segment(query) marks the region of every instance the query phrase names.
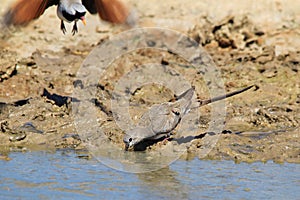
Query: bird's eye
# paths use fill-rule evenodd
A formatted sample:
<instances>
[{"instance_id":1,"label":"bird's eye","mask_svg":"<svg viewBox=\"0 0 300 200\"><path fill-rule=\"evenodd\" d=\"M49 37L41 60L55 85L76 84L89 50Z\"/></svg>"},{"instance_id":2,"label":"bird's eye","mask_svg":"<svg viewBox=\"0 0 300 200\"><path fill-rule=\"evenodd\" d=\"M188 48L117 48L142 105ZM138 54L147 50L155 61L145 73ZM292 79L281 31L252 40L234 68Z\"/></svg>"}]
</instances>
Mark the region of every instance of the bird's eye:
<instances>
[{"instance_id":1,"label":"bird's eye","mask_svg":"<svg viewBox=\"0 0 300 200\"><path fill-rule=\"evenodd\" d=\"M132 138L129 138L129 142L132 142Z\"/></svg>"}]
</instances>

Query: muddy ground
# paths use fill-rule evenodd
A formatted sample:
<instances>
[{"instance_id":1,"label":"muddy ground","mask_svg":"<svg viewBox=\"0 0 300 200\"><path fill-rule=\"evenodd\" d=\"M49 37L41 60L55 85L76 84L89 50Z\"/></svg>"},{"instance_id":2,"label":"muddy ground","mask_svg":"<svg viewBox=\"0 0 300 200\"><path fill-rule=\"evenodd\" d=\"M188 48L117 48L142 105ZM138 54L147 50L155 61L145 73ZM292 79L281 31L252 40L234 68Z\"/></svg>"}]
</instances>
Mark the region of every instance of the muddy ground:
<instances>
[{"instance_id":1,"label":"muddy ground","mask_svg":"<svg viewBox=\"0 0 300 200\"><path fill-rule=\"evenodd\" d=\"M235 97L226 100L226 124L217 144L204 159L230 159L240 162L244 161L248 162L273 160L277 162L300 162L300 113L300 6L292 1L262 1L254 5L251 1L240 3L224 0L220 6L219 1L203 1L199 2L189 1L168 1L162 2L154 0L152 1L130 1L138 17L137 27L148 27L152 26L170 28L186 34L201 44L214 60L225 84L226 91L233 91L254 84L260 86L257 91L252 90ZM128 27L111 25L100 21L97 16L87 15L88 26L79 26L79 34L71 36L70 32L64 36L59 29L59 21L56 17L54 8L49 8L41 18L22 28L14 27L9 29L3 28L0 36L0 99L1 103L0 118L0 152L4 158L11 151L19 151L66 148L83 149L85 144L76 135L70 98L72 94L77 72L84 60L94 48L116 34L128 29ZM170 53L144 49L132 53L125 58L121 58L110 68L99 82L97 101L99 125L112 142L123 147L122 138L124 132L113 122L110 105L111 92L118 78L141 63L160 62L176 69L171 63L181 64L182 61ZM151 85L142 88L132 95L130 111L132 118L137 120L151 105L172 99L175 95L166 88ZM178 69L196 87L197 97L203 99L209 97L202 80L198 82L196 69ZM211 106L200 108L202 114L199 118L199 133L204 133L209 124ZM194 140L188 150L187 158L198 156L198 152L205 146L202 139L198 138ZM154 151L163 144L159 143L147 149L147 151ZM3 1L1 12L13 1Z\"/></svg>"}]
</instances>

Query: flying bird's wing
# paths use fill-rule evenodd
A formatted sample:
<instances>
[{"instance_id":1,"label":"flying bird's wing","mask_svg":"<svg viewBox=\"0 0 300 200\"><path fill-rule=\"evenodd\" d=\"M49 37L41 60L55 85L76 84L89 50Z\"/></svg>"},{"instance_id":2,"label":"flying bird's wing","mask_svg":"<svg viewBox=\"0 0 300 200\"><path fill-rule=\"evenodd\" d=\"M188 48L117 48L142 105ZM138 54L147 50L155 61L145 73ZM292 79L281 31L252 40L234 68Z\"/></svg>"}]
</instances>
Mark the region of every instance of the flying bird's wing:
<instances>
[{"instance_id":1,"label":"flying bird's wing","mask_svg":"<svg viewBox=\"0 0 300 200\"><path fill-rule=\"evenodd\" d=\"M45 9L46 9L50 6L59 4L59 0L18 0L6 13L4 16L4 23L7 25L25 25L31 21L32 20L37 18L44 13Z\"/></svg>"},{"instance_id":2,"label":"flying bird's wing","mask_svg":"<svg viewBox=\"0 0 300 200\"><path fill-rule=\"evenodd\" d=\"M113 23L125 23L129 15L129 11L125 4L123 3L119 0L82 0L82 3L91 14L95 14L98 13L101 19Z\"/></svg>"},{"instance_id":3,"label":"flying bird's wing","mask_svg":"<svg viewBox=\"0 0 300 200\"><path fill-rule=\"evenodd\" d=\"M90 12L88 13L95 14L97 13L97 10L95 2L96 1L98 0L82 0L82 5L83 3L84 7Z\"/></svg>"}]
</instances>

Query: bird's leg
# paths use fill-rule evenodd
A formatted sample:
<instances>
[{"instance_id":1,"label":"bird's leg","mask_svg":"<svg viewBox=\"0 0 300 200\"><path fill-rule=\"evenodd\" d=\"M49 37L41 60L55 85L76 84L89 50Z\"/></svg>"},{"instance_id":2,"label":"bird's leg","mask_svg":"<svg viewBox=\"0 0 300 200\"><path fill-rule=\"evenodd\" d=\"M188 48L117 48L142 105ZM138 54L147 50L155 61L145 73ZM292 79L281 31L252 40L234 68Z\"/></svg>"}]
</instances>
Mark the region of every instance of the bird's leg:
<instances>
[{"instance_id":1,"label":"bird's leg","mask_svg":"<svg viewBox=\"0 0 300 200\"><path fill-rule=\"evenodd\" d=\"M74 24L72 31L72 35L76 35L74 34L78 32L77 24L77 21L75 21Z\"/></svg>"},{"instance_id":2,"label":"bird's leg","mask_svg":"<svg viewBox=\"0 0 300 200\"><path fill-rule=\"evenodd\" d=\"M161 142L161 144L165 145L170 141L172 140L171 135L173 135L172 132L167 133L164 137L164 138Z\"/></svg>"},{"instance_id":3,"label":"bird's leg","mask_svg":"<svg viewBox=\"0 0 300 200\"><path fill-rule=\"evenodd\" d=\"M66 32L66 30L63 20L61 20L61 27L60 27L64 35Z\"/></svg>"}]
</instances>

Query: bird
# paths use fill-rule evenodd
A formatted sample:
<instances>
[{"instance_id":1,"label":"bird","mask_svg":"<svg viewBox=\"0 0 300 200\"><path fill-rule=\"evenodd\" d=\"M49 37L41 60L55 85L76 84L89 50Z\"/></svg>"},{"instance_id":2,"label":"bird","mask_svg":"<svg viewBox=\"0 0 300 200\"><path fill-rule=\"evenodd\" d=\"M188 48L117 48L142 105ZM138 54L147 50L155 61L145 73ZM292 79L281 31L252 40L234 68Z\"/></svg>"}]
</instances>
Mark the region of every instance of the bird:
<instances>
[{"instance_id":1,"label":"bird","mask_svg":"<svg viewBox=\"0 0 300 200\"><path fill-rule=\"evenodd\" d=\"M60 29L65 35L66 31L64 21L69 23L74 22L72 33L74 35L78 32L77 23L78 19L82 21L84 25L86 24L85 15L87 11L93 14L98 13L101 19L113 23L120 24L125 23L130 14L129 9L119 0L18 0L8 9L3 18L4 24L8 26L13 25L26 25L33 20L39 18L44 12L48 7L56 5L57 7L57 16L61 20Z\"/></svg>"},{"instance_id":2,"label":"bird","mask_svg":"<svg viewBox=\"0 0 300 200\"><path fill-rule=\"evenodd\" d=\"M181 119L183 115L187 113L189 109L192 102L192 98L194 93L194 89L193 87L188 90L179 96L175 102L166 102L159 104L154 105L141 117L140 122L138 126L134 128L129 130L125 135L123 140L125 144L125 150L139 143L145 139L152 140L157 140L163 137L167 137L172 130L177 126Z\"/></svg>"},{"instance_id":3,"label":"bird","mask_svg":"<svg viewBox=\"0 0 300 200\"><path fill-rule=\"evenodd\" d=\"M143 114L137 126L127 131L126 132L123 138L123 142L125 143L125 149L126 151L131 148L133 148L138 144L146 140L151 141L169 137L171 133L177 126L180 122L183 116L189 112L192 109L206 105L241 93L246 91L255 86L257 90L259 86L253 85L241 89L224 95L204 100L198 100L199 104L195 107L191 107L192 103L192 98L194 94L195 89L192 87L177 97L175 102L166 102L159 104L153 105L147 112Z\"/></svg>"}]
</instances>

